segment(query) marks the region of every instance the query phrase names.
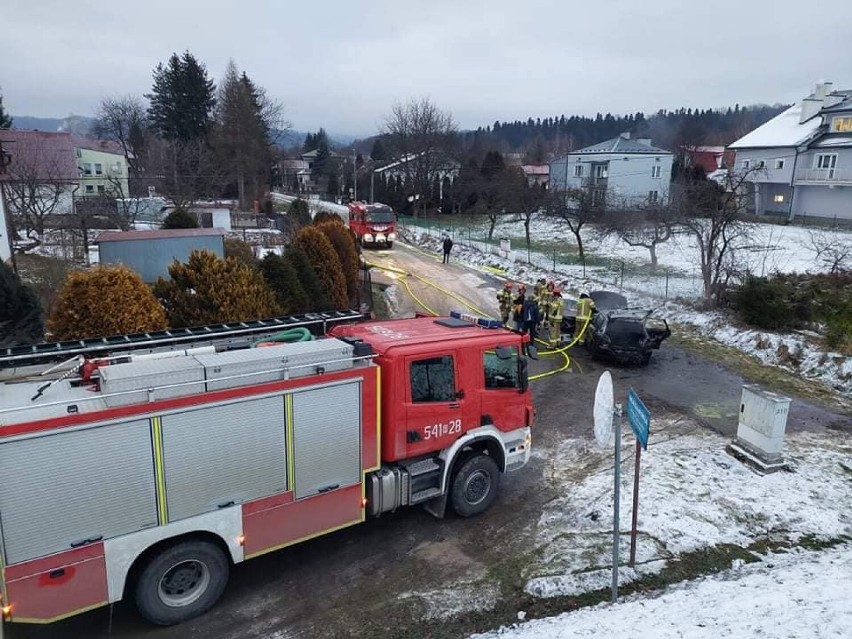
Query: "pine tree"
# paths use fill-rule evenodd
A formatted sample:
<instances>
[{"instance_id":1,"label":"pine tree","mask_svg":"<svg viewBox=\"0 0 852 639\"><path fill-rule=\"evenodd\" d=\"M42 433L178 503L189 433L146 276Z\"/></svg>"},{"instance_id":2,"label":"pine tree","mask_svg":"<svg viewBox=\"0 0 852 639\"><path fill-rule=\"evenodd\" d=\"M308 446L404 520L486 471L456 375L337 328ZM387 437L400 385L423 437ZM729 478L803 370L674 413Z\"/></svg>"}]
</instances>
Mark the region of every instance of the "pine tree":
<instances>
[{"instance_id":1,"label":"pine tree","mask_svg":"<svg viewBox=\"0 0 852 639\"><path fill-rule=\"evenodd\" d=\"M148 287L137 273L124 266L102 266L70 273L59 294L48 322L48 328L54 340L67 340L161 330L167 327L165 312Z\"/></svg>"},{"instance_id":2,"label":"pine tree","mask_svg":"<svg viewBox=\"0 0 852 639\"><path fill-rule=\"evenodd\" d=\"M161 226L162 229L179 229L198 228L199 225L195 216L182 207L176 208L165 217Z\"/></svg>"},{"instance_id":3,"label":"pine tree","mask_svg":"<svg viewBox=\"0 0 852 639\"><path fill-rule=\"evenodd\" d=\"M308 203L299 197L290 203L288 210L288 214L295 223L296 227L300 228L311 223L311 217Z\"/></svg>"},{"instance_id":4,"label":"pine tree","mask_svg":"<svg viewBox=\"0 0 852 639\"><path fill-rule=\"evenodd\" d=\"M43 311L37 296L31 288L22 282L18 275L4 263L0 261L0 347L5 347L29 344L41 341L44 333Z\"/></svg>"},{"instance_id":5,"label":"pine tree","mask_svg":"<svg viewBox=\"0 0 852 639\"><path fill-rule=\"evenodd\" d=\"M286 250L284 257L292 266L297 276L299 282L307 298L306 310L313 311L323 311L332 309L319 278L305 252L295 246L291 246Z\"/></svg>"},{"instance_id":6,"label":"pine tree","mask_svg":"<svg viewBox=\"0 0 852 639\"><path fill-rule=\"evenodd\" d=\"M274 293L282 312L286 314L296 314L319 310L311 307L311 301L300 281L299 276L291 261L285 257L274 254L267 254L259 263L259 267L267 284Z\"/></svg>"},{"instance_id":7,"label":"pine tree","mask_svg":"<svg viewBox=\"0 0 852 639\"><path fill-rule=\"evenodd\" d=\"M322 289L335 311L348 307L348 301L345 278L340 261L330 241L321 231L311 225L298 230L294 239L294 245L304 251L310 263L322 284Z\"/></svg>"},{"instance_id":8,"label":"pine tree","mask_svg":"<svg viewBox=\"0 0 852 639\"><path fill-rule=\"evenodd\" d=\"M13 120L11 116L5 111L3 104L3 98L1 93L0 95L0 129L10 129L13 125Z\"/></svg>"},{"instance_id":9,"label":"pine tree","mask_svg":"<svg viewBox=\"0 0 852 639\"><path fill-rule=\"evenodd\" d=\"M145 95L150 101L148 114L152 128L165 140L183 142L200 139L205 136L211 121L211 115L215 102L215 86L213 80L208 77L205 66L187 51L180 57L174 52L166 64L159 63L153 73L154 82L151 93Z\"/></svg>"},{"instance_id":10,"label":"pine tree","mask_svg":"<svg viewBox=\"0 0 852 639\"><path fill-rule=\"evenodd\" d=\"M259 271L238 262L232 258L221 259L209 251L192 251L187 263L173 262L169 269L170 280L159 278L154 287L154 293L160 300L167 312L170 325L174 328L267 318L280 314L280 309L272 292L267 285Z\"/></svg>"},{"instance_id":11,"label":"pine tree","mask_svg":"<svg viewBox=\"0 0 852 639\"><path fill-rule=\"evenodd\" d=\"M387 153L383 144L380 138L376 138L373 144L372 149L370 153L370 158L374 161L383 161L387 159Z\"/></svg>"}]
</instances>

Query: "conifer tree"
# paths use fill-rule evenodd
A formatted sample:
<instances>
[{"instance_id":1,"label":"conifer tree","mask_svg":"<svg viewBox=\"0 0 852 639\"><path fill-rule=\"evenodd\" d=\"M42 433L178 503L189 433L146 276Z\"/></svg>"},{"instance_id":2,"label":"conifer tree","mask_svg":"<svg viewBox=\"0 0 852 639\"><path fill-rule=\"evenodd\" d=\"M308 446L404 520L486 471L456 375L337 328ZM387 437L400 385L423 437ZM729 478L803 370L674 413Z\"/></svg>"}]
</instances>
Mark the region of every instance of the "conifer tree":
<instances>
[{"instance_id":1,"label":"conifer tree","mask_svg":"<svg viewBox=\"0 0 852 639\"><path fill-rule=\"evenodd\" d=\"M43 312L38 298L33 290L23 282L16 273L4 263L0 261L0 346L5 347L35 343L42 340L44 331Z\"/></svg>"}]
</instances>

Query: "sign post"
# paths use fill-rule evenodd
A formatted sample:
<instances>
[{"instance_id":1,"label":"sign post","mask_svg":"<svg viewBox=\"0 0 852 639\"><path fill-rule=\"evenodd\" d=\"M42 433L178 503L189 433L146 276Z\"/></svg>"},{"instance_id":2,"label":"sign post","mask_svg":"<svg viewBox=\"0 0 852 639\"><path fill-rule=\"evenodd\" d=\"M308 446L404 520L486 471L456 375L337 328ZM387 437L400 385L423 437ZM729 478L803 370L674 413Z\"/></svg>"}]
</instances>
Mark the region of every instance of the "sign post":
<instances>
[{"instance_id":1,"label":"sign post","mask_svg":"<svg viewBox=\"0 0 852 639\"><path fill-rule=\"evenodd\" d=\"M619 555L619 547L620 519L619 515L620 505L620 467L621 429L622 413L620 404L615 404L615 424L614 459L615 466L614 473L614 502L613 525L613 541L612 596L612 603L617 602Z\"/></svg>"},{"instance_id":2,"label":"sign post","mask_svg":"<svg viewBox=\"0 0 852 639\"><path fill-rule=\"evenodd\" d=\"M635 564L638 517L639 477L641 453L642 448L647 449L647 445L650 423L650 412L632 388L628 391L627 412L628 421L636 437L632 521L631 530L630 553L628 565L632 568ZM615 463L618 464L618 456Z\"/></svg>"}]
</instances>

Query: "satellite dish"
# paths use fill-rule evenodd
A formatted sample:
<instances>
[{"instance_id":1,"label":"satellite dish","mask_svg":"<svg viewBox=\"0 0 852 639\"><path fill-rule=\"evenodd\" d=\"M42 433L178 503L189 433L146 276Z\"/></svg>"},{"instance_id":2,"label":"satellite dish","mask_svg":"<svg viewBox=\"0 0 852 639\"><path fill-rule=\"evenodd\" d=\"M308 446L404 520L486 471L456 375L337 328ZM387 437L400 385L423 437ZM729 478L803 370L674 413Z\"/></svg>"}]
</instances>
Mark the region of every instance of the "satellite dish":
<instances>
[{"instance_id":1,"label":"satellite dish","mask_svg":"<svg viewBox=\"0 0 852 639\"><path fill-rule=\"evenodd\" d=\"M609 442L612 430L614 406L614 398L612 378L609 371L604 371L601 375L598 382L596 390L593 410L595 439L600 446L606 446Z\"/></svg>"}]
</instances>

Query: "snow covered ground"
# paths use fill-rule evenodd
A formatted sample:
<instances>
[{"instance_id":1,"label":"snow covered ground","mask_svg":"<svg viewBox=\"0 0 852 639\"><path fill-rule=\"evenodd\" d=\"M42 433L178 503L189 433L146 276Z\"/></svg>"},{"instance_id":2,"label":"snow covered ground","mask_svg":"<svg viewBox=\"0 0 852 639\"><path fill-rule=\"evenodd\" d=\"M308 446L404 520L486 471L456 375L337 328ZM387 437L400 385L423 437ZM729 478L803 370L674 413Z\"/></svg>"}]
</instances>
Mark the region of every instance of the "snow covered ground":
<instances>
[{"instance_id":1,"label":"snow covered ground","mask_svg":"<svg viewBox=\"0 0 852 639\"><path fill-rule=\"evenodd\" d=\"M705 336L754 356L765 364L783 367L809 378L821 381L846 396L852 395L852 359L840 353L821 349L818 341L799 333L782 334L759 330L746 330L732 325L730 319L721 313L696 311L692 302L701 297L701 280L697 265L698 255L693 241L683 235L658 247L659 275L652 275L641 267L649 262L648 251L630 247L613 237L596 237L590 232L586 248L589 255L609 258L607 266L587 266L557 262L555 271L552 256L531 253L531 264L526 261L526 251L520 252L518 239L524 235L522 222L508 221L496 227L495 237L508 236L512 238L513 254L506 257L496 255L494 246L481 241L469 240L465 229L453 228L456 239L453 251L455 258L476 267L498 269L502 275L514 281L531 282L541 277L561 282L571 296L576 295L582 287L624 291L631 306L656 309L656 315L678 324L688 326ZM825 272L827 266L819 262L811 248L813 233L829 234L844 242L852 243L852 233L844 231L827 231L791 226L756 224L742 253L755 274ZM439 253L442 229L416 226L410 220L407 224L408 236L421 247ZM533 220L530 233L534 239L567 239L565 231L549 220Z\"/></svg>"},{"instance_id":2,"label":"snow covered ground","mask_svg":"<svg viewBox=\"0 0 852 639\"><path fill-rule=\"evenodd\" d=\"M726 439L682 417L671 415L654 416L648 450L642 455L638 520L637 562L635 571L626 567L632 511L633 436L623 436L621 488L620 586L661 570L683 553L731 544L744 548L763 542L794 546L803 539L852 539L852 443L841 432L799 433L787 437L785 456L792 470L761 477L725 452ZM618 632L637 637L812 637L847 636L852 610L844 584L852 583L852 544L819 554L794 549L787 553L755 554L755 565L734 559L731 569L720 575L668 587L659 597L628 595L617 606L603 605L479 637L552 638L588 636L614 636ZM611 577L613 482L612 453L585 439L565 441L559 451L544 458L546 481L562 487L562 495L548 503L535 527L538 560L529 565L525 592L536 597L571 596L609 588Z\"/></svg>"},{"instance_id":3,"label":"snow covered ground","mask_svg":"<svg viewBox=\"0 0 852 639\"><path fill-rule=\"evenodd\" d=\"M625 636L640 639L746 637L777 638L848 638L852 622L849 585L852 581L852 546L847 545L821 552L797 552L773 555L763 562L735 566L724 573L671 587L656 598L635 597L616 604L605 604L476 636L477 639L564 639L579 637L606 637Z\"/></svg>"}]
</instances>

